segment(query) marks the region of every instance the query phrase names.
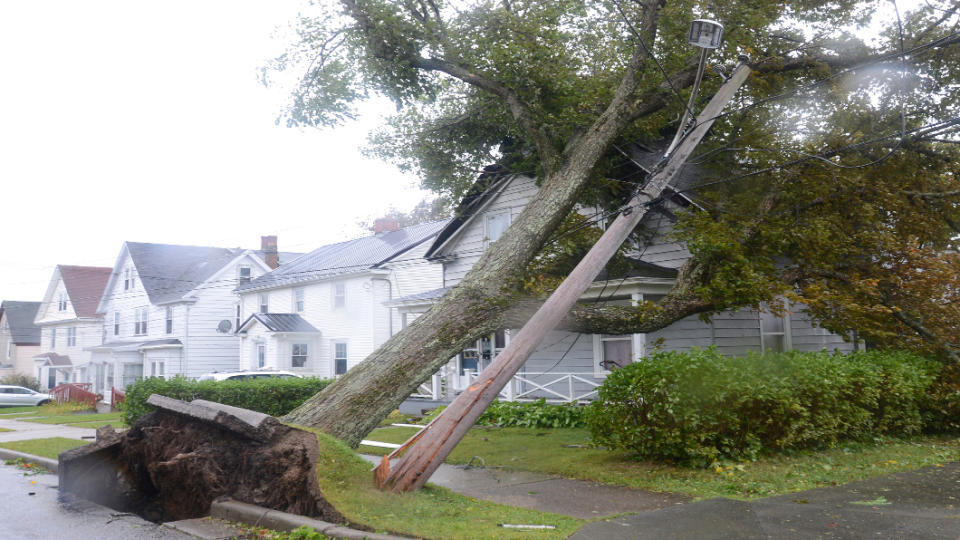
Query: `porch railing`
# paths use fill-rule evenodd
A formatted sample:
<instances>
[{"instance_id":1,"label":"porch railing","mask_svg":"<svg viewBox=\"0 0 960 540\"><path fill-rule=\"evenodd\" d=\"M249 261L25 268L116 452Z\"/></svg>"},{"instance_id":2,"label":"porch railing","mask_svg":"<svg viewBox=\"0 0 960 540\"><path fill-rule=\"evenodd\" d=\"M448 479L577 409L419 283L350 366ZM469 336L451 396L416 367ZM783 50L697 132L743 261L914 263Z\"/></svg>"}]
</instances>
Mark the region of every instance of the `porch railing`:
<instances>
[{"instance_id":1,"label":"porch railing","mask_svg":"<svg viewBox=\"0 0 960 540\"><path fill-rule=\"evenodd\" d=\"M53 400L60 404L68 402L82 403L95 407L98 400L98 395L90 391L92 383L65 383L55 387L48 392Z\"/></svg>"},{"instance_id":2,"label":"porch railing","mask_svg":"<svg viewBox=\"0 0 960 540\"><path fill-rule=\"evenodd\" d=\"M421 384L411 397L439 400L444 396L443 379L442 375L439 371L431 377L431 379Z\"/></svg>"},{"instance_id":3,"label":"porch railing","mask_svg":"<svg viewBox=\"0 0 960 540\"><path fill-rule=\"evenodd\" d=\"M111 411L116 411L120 409L116 406L125 402L125 394L121 391L115 388L116 387L111 387L111 401L110 405L111 407Z\"/></svg>"}]
</instances>

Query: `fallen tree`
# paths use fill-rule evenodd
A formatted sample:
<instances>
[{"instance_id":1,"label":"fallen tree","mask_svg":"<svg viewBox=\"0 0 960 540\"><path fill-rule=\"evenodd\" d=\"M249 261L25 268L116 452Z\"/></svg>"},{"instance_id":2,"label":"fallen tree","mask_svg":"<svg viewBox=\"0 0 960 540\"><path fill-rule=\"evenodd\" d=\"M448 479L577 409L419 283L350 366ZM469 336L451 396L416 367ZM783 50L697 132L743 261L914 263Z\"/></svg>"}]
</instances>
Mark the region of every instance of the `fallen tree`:
<instances>
[{"instance_id":1,"label":"fallen tree","mask_svg":"<svg viewBox=\"0 0 960 540\"><path fill-rule=\"evenodd\" d=\"M616 179L619 146L638 140L660 140L684 104L676 92L691 85L694 69L682 42L694 3L665 1L446 3L431 1L342 0L340 10L303 19L301 47L278 61L281 69L308 58L309 67L287 117L292 124L329 125L354 116L353 104L371 88L392 98L402 109L374 139L377 153L423 175L426 186L452 196L461 193L483 163L495 158L507 170L537 175L541 189L498 241L491 245L464 279L425 314L322 392L285 417L286 422L315 426L355 445L411 392L470 342L501 327L518 325L535 300L525 293L522 278L578 202L604 203L613 209L640 179ZM774 2L726 3L707 14L728 25L723 57L731 58L735 50L757 51L756 72L742 98L773 105L766 109L748 107L719 119L701 161L711 158L704 168L727 175L697 187L707 210L681 222L680 233L693 255L662 302L624 309L576 308L566 320L567 327L585 331L650 332L687 316L771 301L797 282L826 300L811 284L823 285L802 249L824 254L835 239L823 234L848 217L841 205L818 203L851 197L861 209L877 208L862 223L882 233L904 224L887 218L906 211L903 198L871 199L849 179L872 165L902 166L909 161L923 181L901 175L873 177L895 193L919 182L942 194L957 186L949 159L933 166L915 160L926 151L951 156L949 128L907 131L906 102L915 107L910 122L948 117L956 112L957 96L905 84L892 67L909 67L940 85L957 59L936 53L953 47L960 39L944 29L941 14L917 13L904 23L904 38L893 32L876 46L837 32L865 2L811 3L796 12ZM878 107L859 93L817 82L864 63L881 67L870 81L882 104ZM911 209L942 225L958 210L955 205L912 204ZM784 104L782 97L808 87L817 89L819 122L805 103ZM855 240L829 260L835 266L854 255L876 267L875 242L854 254ZM939 225L914 240L945 250L952 240ZM817 165L828 171L809 176L816 189L796 181ZM894 138L869 136L881 126L894 132ZM765 180L751 185L732 181L745 178ZM778 264L785 256L797 259L798 265ZM841 159L852 160L852 168L837 168ZM796 141L798 125L805 130L799 145ZM890 141L898 143L882 160ZM839 322L831 329L847 331Z\"/></svg>"}]
</instances>

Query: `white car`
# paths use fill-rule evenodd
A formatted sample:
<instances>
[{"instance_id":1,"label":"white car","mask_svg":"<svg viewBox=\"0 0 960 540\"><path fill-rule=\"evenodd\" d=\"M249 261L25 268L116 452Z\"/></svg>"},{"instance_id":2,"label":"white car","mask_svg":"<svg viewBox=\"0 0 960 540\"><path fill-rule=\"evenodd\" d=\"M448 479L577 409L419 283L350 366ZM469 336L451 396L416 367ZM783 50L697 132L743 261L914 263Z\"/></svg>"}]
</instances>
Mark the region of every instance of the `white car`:
<instances>
[{"instance_id":1,"label":"white car","mask_svg":"<svg viewBox=\"0 0 960 540\"><path fill-rule=\"evenodd\" d=\"M249 370L222 372L214 372L205 374L198 378L200 381L209 380L221 381L228 380L249 380L267 378L303 378L299 375L288 371L283 371L271 369L260 369L258 370Z\"/></svg>"},{"instance_id":2,"label":"white car","mask_svg":"<svg viewBox=\"0 0 960 540\"><path fill-rule=\"evenodd\" d=\"M45 393L40 393L30 389L18 386L0 385L0 406L36 406L41 405L50 401L50 396Z\"/></svg>"}]
</instances>

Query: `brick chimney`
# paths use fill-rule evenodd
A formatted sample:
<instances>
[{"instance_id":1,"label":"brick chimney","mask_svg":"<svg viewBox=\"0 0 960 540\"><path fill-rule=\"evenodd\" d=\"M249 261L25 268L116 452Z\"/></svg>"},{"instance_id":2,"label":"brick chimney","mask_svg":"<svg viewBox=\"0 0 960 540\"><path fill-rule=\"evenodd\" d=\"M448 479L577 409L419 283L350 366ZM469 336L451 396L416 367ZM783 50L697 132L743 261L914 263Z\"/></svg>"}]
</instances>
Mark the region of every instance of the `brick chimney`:
<instances>
[{"instance_id":1,"label":"brick chimney","mask_svg":"<svg viewBox=\"0 0 960 540\"><path fill-rule=\"evenodd\" d=\"M399 221L393 217L383 217L375 220L374 225L374 233L376 234L395 231L399 229Z\"/></svg>"},{"instance_id":2,"label":"brick chimney","mask_svg":"<svg viewBox=\"0 0 960 540\"><path fill-rule=\"evenodd\" d=\"M263 251L265 263L272 269L276 269L279 265L279 258L277 246L277 236L272 235L270 236L261 236L261 250Z\"/></svg>"}]
</instances>

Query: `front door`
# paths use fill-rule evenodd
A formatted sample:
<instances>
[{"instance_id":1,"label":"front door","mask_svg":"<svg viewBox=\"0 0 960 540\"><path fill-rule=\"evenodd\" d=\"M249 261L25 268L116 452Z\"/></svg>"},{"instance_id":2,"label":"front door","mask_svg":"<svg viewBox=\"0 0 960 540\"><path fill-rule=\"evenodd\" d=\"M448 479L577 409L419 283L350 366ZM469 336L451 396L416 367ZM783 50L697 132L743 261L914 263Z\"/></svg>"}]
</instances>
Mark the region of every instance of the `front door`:
<instances>
[{"instance_id":1,"label":"front door","mask_svg":"<svg viewBox=\"0 0 960 540\"><path fill-rule=\"evenodd\" d=\"M48 389L53 389L56 385L56 369L48 368Z\"/></svg>"}]
</instances>

